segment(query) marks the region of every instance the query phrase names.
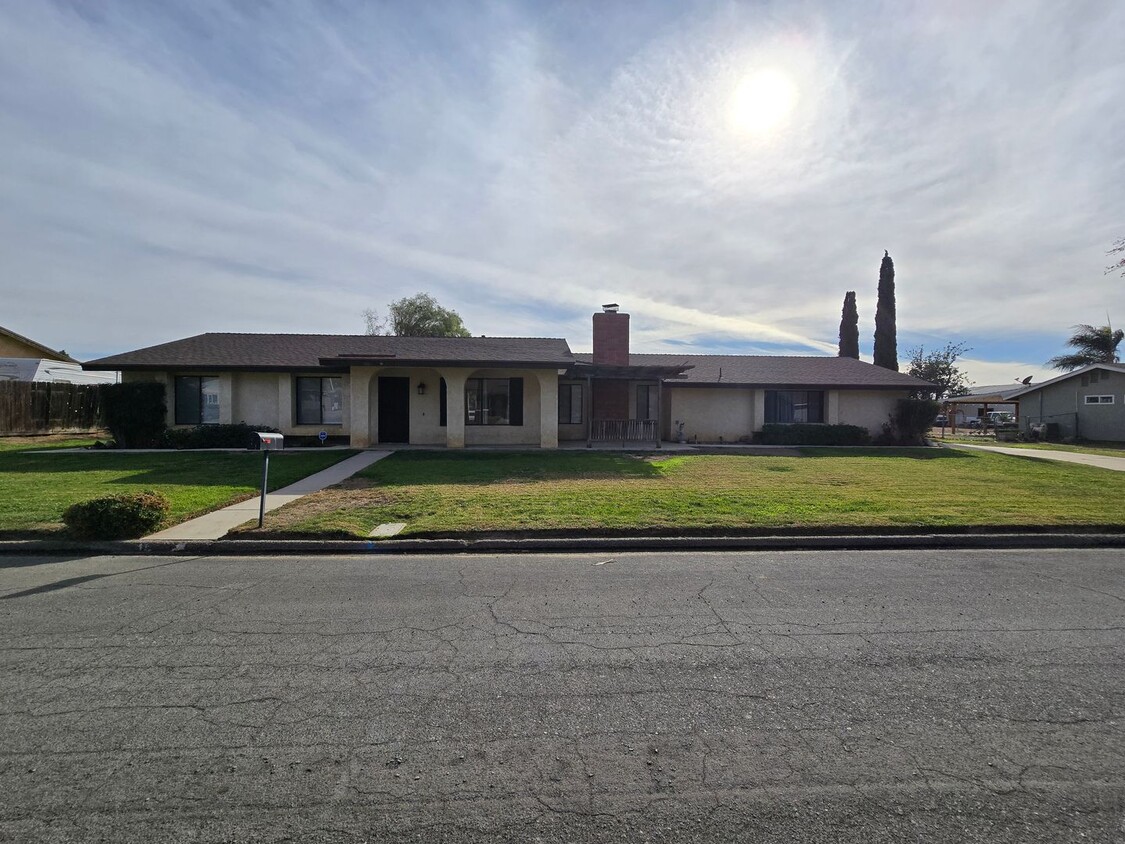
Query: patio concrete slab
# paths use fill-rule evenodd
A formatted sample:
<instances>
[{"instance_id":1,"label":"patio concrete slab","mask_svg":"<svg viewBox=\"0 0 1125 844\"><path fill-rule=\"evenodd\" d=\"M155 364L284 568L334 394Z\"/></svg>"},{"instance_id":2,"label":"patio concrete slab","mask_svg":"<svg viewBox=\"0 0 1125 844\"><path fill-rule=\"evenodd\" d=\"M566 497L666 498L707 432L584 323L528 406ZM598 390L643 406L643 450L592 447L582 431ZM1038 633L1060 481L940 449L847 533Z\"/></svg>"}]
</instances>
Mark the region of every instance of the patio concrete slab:
<instances>
[{"instance_id":1,"label":"patio concrete slab","mask_svg":"<svg viewBox=\"0 0 1125 844\"><path fill-rule=\"evenodd\" d=\"M260 506L260 497L257 496L171 527L144 538L156 540L200 540L219 539L234 528L257 517ZM364 451L266 496L266 511L272 511L304 496L341 482L357 472L390 455L391 451Z\"/></svg>"},{"instance_id":2,"label":"patio concrete slab","mask_svg":"<svg viewBox=\"0 0 1125 844\"><path fill-rule=\"evenodd\" d=\"M1117 471L1125 471L1125 457L1121 457L1052 450L1029 448L1016 448L956 443L946 447L985 451L1020 457L1081 464Z\"/></svg>"}]
</instances>

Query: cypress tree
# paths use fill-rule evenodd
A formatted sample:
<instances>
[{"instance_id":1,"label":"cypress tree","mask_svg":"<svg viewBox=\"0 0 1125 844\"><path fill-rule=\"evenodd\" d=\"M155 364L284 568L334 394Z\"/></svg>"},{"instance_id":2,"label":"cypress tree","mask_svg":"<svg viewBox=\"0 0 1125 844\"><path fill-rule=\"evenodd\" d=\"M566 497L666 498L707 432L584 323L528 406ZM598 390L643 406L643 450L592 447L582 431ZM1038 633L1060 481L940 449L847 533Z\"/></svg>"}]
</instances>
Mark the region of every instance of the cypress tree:
<instances>
[{"instance_id":1,"label":"cypress tree","mask_svg":"<svg viewBox=\"0 0 1125 844\"><path fill-rule=\"evenodd\" d=\"M878 366L898 371L894 265L886 249L880 268L874 338L873 363Z\"/></svg>"},{"instance_id":2,"label":"cypress tree","mask_svg":"<svg viewBox=\"0 0 1125 844\"><path fill-rule=\"evenodd\" d=\"M854 291L848 291L845 296L842 311L842 315L839 332L839 347L838 356L859 359L859 343L858 312L856 302L856 295Z\"/></svg>"}]
</instances>

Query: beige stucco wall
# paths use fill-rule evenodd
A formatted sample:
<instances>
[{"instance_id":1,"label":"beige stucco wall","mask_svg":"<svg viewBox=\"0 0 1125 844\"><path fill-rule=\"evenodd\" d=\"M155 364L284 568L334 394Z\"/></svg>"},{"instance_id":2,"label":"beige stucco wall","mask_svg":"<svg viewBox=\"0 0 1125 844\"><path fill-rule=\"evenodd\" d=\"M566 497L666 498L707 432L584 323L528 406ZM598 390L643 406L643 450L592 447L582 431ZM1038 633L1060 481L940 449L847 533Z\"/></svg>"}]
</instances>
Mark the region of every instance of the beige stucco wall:
<instances>
[{"instance_id":1,"label":"beige stucco wall","mask_svg":"<svg viewBox=\"0 0 1125 844\"><path fill-rule=\"evenodd\" d=\"M232 388L233 406L231 415L234 422L242 422L253 425L266 425L279 428L280 417L278 411L278 391L277 382L280 375L273 373L234 373Z\"/></svg>"},{"instance_id":2,"label":"beige stucco wall","mask_svg":"<svg viewBox=\"0 0 1125 844\"><path fill-rule=\"evenodd\" d=\"M349 376L343 374L344 412L342 425L295 425L295 378L299 376L323 377L323 373L286 373L220 372L212 370L175 373L186 375L217 376L220 380L220 423L244 423L278 428L284 434L298 436L314 436L324 429L331 436L347 435L350 430L350 399ZM158 382L164 384L167 407L167 425L175 427L174 375L164 372L123 372L122 382Z\"/></svg>"},{"instance_id":3,"label":"beige stucco wall","mask_svg":"<svg viewBox=\"0 0 1125 844\"><path fill-rule=\"evenodd\" d=\"M535 371L521 370L475 370L467 377L474 378L499 378L522 377L524 384L524 417L522 426L506 426L502 425L490 426L465 426L465 446L484 445L522 445L539 446L541 434L540 425L540 380ZM554 375L554 383L555 397L557 402L557 373L540 373L547 375L550 382L550 374Z\"/></svg>"},{"instance_id":4,"label":"beige stucco wall","mask_svg":"<svg viewBox=\"0 0 1125 844\"><path fill-rule=\"evenodd\" d=\"M741 438L751 436L754 429L756 390L748 388L706 388L672 387L666 385L664 399L668 404L668 411L665 415L671 418L674 437L675 421L684 421L684 436L688 441L706 442L737 442Z\"/></svg>"},{"instance_id":5,"label":"beige stucco wall","mask_svg":"<svg viewBox=\"0 0 1125 844\"><path fill-rule=\"evenodd\" d=\"M674 433L674 421L683 420L685 438L702 442L735 442L761 428L764 423L764 390L745 388L694 388L666 386L665 398L669 406L666 415L673 424L670 430ZM825 390L825 423L856 425L869 429L873 436L880 433L897 400L908 394L904 391Z\"/></svg>"},{"instance_id":6,"label":"beige stucco wall","mask_svg":"<svg viewBox=\"0 0 1125 844\"><path fill-rule=\"evenodd\" d=\"M446 440L445 428L440 426L440 375L436 370L395 367L354 367L349 380L349 404L347 416L351 421L352 444L358 446L378 444L378 416L379 412L378 377L408 378L409 424L410 445L444 445ZM418 386L425 383L425 395L418 395ZM358 413L352 414L350 404L354 400ZM366 415L361 411L366 402Z\"/></svg>"},{"instance_id":7,"label":"beige stucco wall","mask_svg":"<svg viewBox=\"0 0 1125 844\"><path fill-rule=\"evenodd\" d=\"M907 391L884 391L841 390L837 392L838 412L838 424L859 426L865 428L874 436L879 435L894 409L897 401L908 396Z\"/></svg>"},{"instance_id":8,"label":"beige stucco wall","mask_svg":"<svg viewBox=\"0 0 1125 844\"><path fill-rule=\"evenodd\" d=\"M410 379L409 398L409 443L416 445L450 446L450 428L463 429L464 445L520 445L553 447L556 443L552 424L550 432L543 430L541 419L557 420L557 370L530 370L447 368L440 371L431 368L357 367L351 372L356 388L349 391L356 404L355 413L349 413L353 425L352 444L358 446L378 444L378 377L405 377ZM505 426L440 425L440 379L445 374L450 392L464 389L464 381L469 378L523 378L523 426ZM448 405L450 422L456 413L463 420L463 401L457 403L451 394ZM420 382L426 385L424 396L417 393ZM540 411L545 401L548 412L546 417ZM363 428L354 427L363 420ZM542 392L544 382L548 393Z\"/></svg>"},{"instance_id":9,"label":"beige stucco wall","mask_svg":"<svg viewBox=\"0 0 1125 844\"><path fill-rule=\"evenodd\" d=\"M247 418L247 422L259 421L265 424L272 424L286 434L297 436L316 436L322 429L330 436L345 436L350 433L351 411L350 403L351 399L350 378L349 374L308 371L309 372L280 373L272 376L276 397L274 405L277 422L267 423L263 419L253 420ZM342 424L332 425L325 424L303 425L296 424L296 381L297 377L340 377L342 381L343 401ZM268 401L262 392L262 409L268 408Z\"/></svg>"}]
</instances>

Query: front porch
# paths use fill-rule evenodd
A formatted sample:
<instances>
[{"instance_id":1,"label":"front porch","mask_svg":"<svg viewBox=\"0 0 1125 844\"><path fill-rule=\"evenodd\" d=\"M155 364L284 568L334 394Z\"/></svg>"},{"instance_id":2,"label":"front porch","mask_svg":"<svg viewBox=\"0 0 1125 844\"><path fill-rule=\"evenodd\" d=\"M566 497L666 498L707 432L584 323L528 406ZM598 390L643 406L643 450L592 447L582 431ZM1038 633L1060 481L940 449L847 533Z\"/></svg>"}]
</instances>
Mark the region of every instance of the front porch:
<instances>
[{"instance_id":1,"label":"front porch","mask_svg":"<svg viewBox=\"0 0 1125 844\"><path fill-rule=\"evenodd\" d=\"M665 366L644 366L580 363L570 368L560 381L559 394L559 442L581 441L585 447L606 446L626 449L647 446L661 450L671 437L671 421L667 418L663 380L671 378L682 378L691 365Z\"/></svg>"}]
</instances>

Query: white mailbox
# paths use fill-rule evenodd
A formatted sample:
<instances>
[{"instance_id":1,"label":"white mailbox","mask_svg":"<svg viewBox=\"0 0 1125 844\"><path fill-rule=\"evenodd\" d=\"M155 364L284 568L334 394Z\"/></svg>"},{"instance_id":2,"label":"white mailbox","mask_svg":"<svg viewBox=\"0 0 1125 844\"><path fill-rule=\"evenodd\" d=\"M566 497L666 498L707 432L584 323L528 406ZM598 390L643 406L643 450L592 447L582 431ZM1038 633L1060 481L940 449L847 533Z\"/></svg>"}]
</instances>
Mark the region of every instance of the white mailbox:
<instances>
[{"instance_id":1,"label":"white mailbox","mask_svg":"<svg viewBox=\"0 0 1125 844\"><path fill-rule=\"evenodd\" d=\"M255 432L258 439L258 450L266 451L273 450L283 450L284 444L284 437L281 433L259 432Z\"/></svg>"}]
</instances>

